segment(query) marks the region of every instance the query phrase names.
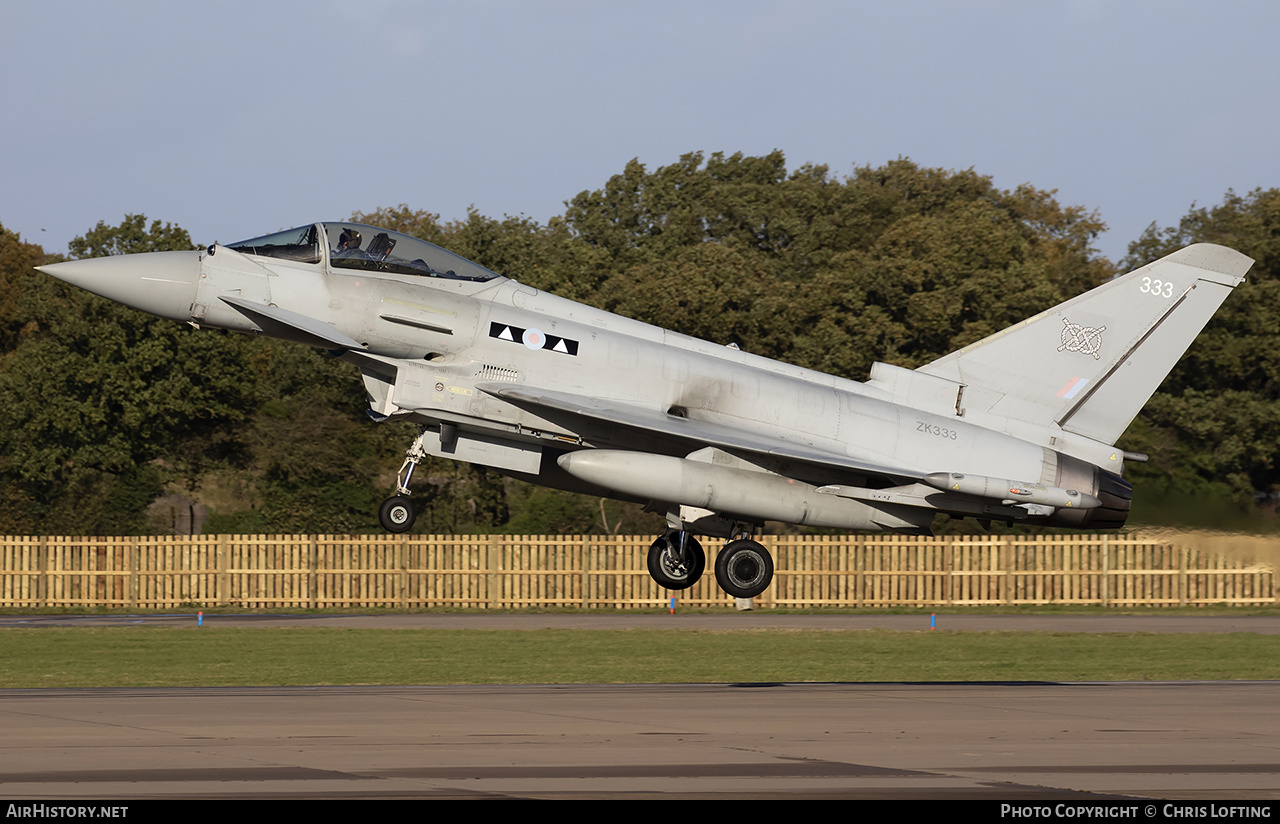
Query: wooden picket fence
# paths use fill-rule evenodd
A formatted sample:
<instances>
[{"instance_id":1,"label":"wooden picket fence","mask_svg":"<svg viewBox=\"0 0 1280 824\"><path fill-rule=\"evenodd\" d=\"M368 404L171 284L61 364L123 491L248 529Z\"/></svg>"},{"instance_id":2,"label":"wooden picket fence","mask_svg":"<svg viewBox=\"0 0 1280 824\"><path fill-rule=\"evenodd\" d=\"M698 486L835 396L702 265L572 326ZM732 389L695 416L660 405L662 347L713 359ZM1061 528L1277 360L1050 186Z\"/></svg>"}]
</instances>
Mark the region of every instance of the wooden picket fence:
<instances>
[{"instance_id":1,"label":"wooden picket fence","mask_svg":"<svg viewBox=\"0 0 1280 824\"><path fill-rule=\"evenodd\" d=\"M706 540L707 572L695 588L675 593L659 588L646 571L646 554L653 536L392 535L211 535L207 536L78 537L0 536L0 608L29 607L193 608L214 606L287 610L343 607L516 609L533 608L651 609L666 606L673 595L682 606L728 606L734 602L715 585L713 567L718 541ZM920 607L1038 604L1126 606L1249 605L1278 603L1277 540L1269 537L1180 533L1134 534L918 537L887 534L762 536L777 564L773 585L755 600L755 608Z\"/></svg>"}]
</instances>

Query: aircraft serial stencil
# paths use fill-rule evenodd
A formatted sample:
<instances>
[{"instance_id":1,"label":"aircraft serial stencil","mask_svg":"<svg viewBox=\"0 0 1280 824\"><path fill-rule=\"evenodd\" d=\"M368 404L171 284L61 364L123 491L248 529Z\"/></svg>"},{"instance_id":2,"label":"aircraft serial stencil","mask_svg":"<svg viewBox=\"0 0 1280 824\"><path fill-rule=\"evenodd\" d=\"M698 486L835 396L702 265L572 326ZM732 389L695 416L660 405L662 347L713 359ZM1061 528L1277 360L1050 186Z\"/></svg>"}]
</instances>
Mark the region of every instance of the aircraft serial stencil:
<instances>
[{"instance_id":1,"label":"aircraft serial stencil","mask_svg":"<svg viewBox=\"0 0 1280 824\"><path fill-rule=\"evenodd\" d=\"M420 426L398 474L396 492L380 507L380 522L391 532L407 531L415 520L409 487L415 467L428 455L475 463L539 485L636 502L665 515L669 528L648 550L652 578L671 590L693 586L707 565L697 535L726 539L714 563L717 582L729 595L754 598L772 581L773 559L753 537L766 519L820 527L926 533L935 514L1092 529L1116 529L1126 521L1133 491L1122 475L1124 460L1144 460L1114 443L1254 261L1232 249L1210 244L1192 245L914 371L876 362L866 383L843 379L678 334L535 290L425 241L379 228L333 221L195 252L167 252L74 261L39 267L45 273L121 303L191 325L262 334L325 349L360 369L373 420L406 419Z\"/></svg>"}]
</instances>

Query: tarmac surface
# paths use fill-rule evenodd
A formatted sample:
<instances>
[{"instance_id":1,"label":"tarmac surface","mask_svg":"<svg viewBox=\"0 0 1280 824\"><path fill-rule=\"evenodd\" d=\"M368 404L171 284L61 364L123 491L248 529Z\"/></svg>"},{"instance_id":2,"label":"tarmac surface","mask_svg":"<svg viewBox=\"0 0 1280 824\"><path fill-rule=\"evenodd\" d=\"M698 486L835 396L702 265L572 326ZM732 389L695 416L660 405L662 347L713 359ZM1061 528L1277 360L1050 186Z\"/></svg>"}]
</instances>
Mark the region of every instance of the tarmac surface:
<instances>
[{"instance_id":1,"label":"tarmac surface","mask_svg":"<svg viewBox=\"0 0 1280 824\"><path fill-rule=\"evenodd\" d=\"M1280 792L1280 682L903 683L501 686L0 690L0 798L55 800L242 798L265 799L744 798L986 799L1024 803L1134 799L1277 801ZM301 621L311 625L530 628L577 626L775 627L927 629L928 616L778 616L739 614L720 616L206 616L206 626L279 626ZM1280 620L1268 617L1056 616L938 616L942 628L1082 632L1278 632ZM122 616L26 616L0 618L0 626L96 624ZM192 620L193 616L134 616L143 622Z\"/></svg>"}]
</instances>

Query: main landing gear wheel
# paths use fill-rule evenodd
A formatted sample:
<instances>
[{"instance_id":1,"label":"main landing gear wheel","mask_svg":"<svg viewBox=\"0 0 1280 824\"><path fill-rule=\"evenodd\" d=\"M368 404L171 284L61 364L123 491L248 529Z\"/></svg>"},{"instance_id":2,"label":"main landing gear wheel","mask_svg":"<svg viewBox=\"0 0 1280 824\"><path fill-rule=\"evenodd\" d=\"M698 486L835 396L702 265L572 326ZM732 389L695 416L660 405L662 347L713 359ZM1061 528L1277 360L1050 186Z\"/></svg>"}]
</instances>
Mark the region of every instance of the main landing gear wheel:
<instances>
[{"instance_id":1,"label":"main landing gear wheel","mask_svg":"<svg viewBox=\"0 0 1280 824\"><path fill-rule=\"evenodd\" d=\"M659 585L670 590L682 590L690 588L699 580L705 569L705 553L697 540L690 533L671 530L653 542L648 554L648 567L650 574Z\"/></svg>"},{"instance_id":2,"label":"main landing gear wheel","mask_svg":"<svg viewBox=\"0 0 1280 824\"><path fill-rule=\"evenodd\" d=\"M772 558L764 546L753 540L743 539L730 542L720 552L716 559L715 572L718 584L725 592L738 598L753 598L763 592L770 585L774 570Z\"/></svg>"},{"instance_id":3,"label":"main landing gear wheel","mask_svg":"<svg viewBox=\"0 0 1280 824\"><path fill-rule=\"evenodd\" d=\"M402 533L408 531L413 525L416 515L412 502L406 497L397 495L386 499L381 506L379 512L379 520L384 529L393 533Z\"/></svg>"}]
</instances>

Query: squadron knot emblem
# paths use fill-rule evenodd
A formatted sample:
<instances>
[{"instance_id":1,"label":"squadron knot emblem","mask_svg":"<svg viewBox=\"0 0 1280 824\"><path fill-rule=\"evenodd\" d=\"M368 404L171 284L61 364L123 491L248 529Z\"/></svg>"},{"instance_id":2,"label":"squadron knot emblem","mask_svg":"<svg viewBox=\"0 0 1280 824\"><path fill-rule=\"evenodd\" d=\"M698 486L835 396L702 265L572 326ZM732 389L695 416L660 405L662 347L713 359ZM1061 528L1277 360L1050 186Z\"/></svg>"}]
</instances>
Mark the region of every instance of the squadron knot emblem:
<instances>
[{"instance_id":1,"label":"squadron knot emblem","mask_svg":"<svg viewBox=\"0 0 1280 824\"><path fill-rule=\"evenodd\" d=\"M1063 318L1064 328L1061 333L1061 344L1056 351L1064 351L1079 352L1089 355L1098 361L1102 340L1101 333L1105 331L1107 327L1085 327Z\"/></svg>"}]
</instances>

